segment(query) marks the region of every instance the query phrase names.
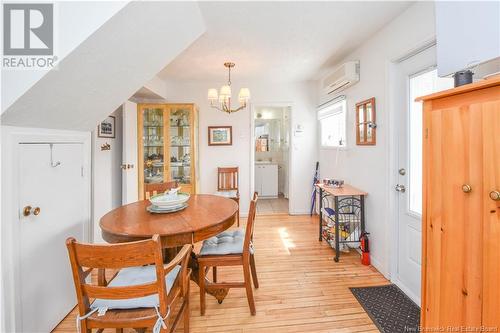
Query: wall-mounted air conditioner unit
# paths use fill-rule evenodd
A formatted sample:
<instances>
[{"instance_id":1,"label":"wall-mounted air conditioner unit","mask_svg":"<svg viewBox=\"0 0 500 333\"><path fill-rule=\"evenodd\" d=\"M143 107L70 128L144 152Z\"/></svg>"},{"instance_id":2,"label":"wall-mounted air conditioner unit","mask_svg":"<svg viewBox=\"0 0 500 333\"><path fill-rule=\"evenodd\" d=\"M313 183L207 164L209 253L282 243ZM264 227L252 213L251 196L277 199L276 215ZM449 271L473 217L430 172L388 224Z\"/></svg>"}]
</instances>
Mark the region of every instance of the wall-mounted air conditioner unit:
<instances>
[{"instance_id":1,"label":"wall-mounted air conditioner unit","mask_svg":"<svg viewBox=\"0 0 500 333\"><path fill-rule=\"evenodd\" d=\"M360 65L359 61L351 61L345 63L337 68L332 72L325 76L321 82L320 103L321 104L325 103L333 99L342 91L358 82L360 78Z\"/></svg>"}]
</instances>

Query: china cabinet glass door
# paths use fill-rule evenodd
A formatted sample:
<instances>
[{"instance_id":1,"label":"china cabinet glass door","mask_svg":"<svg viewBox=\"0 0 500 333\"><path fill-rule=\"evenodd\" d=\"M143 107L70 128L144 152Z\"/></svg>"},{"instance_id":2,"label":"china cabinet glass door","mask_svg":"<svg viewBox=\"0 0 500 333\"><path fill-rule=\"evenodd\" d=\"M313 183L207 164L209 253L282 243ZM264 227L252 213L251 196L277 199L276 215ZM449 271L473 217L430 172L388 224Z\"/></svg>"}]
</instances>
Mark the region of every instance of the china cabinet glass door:
<instances>
[{"instance_id":1,"label":"china cabinet glass door","mask_svg":"<svg viewBox=\"0 0 500 333\"><path fill-rule=\"evenodd\" d=\"M192 127L192 108L190 107L181 105L177 106L174 105L169 107L168 117L169 115L169 161L170 179L178 181L181 184L191 184L191 179L192 175L191 170L192 153L191 149L192 145Z\"/></svg>"},{"instance_id":2,"label":"china cabinet glass door","mask_svg":"<svg viewBox=\"0 0 500 333\"><path fill-rule=\"evenodd\" d=\"M166 182L166 177L168 170L165 164L165 159L164 154L165 148L164 107L160 106L153 107L145 107L142 112L142 139L144 184L154 184Z\"/></svg>"},{"instance_id":3,"label":"china cabinet glass door","mask_svg":"<svg viewBox=\"0 0 500 333\"><path fill-rule=\"evenodd\" d=\"M148 184L158 184L173 181L177 181L181 187L181 192L196 193L197 178L195 169L197 152L197 107L193 104L138 104L138 119L139 177L139 198L144 200Z\"/></svg>"}]
</instances>

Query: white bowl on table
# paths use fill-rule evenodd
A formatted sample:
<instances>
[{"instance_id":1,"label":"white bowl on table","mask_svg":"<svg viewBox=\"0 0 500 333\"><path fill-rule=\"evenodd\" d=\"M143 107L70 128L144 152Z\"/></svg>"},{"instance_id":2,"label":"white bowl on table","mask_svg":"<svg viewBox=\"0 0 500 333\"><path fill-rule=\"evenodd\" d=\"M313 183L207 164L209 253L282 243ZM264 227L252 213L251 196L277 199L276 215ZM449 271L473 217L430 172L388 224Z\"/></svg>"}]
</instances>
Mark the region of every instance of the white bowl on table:
<instances>
[{"instance_id":1,"label":"white bowl on table","mask_svg":"<svg viewBox=\"0 0 500 333\"><path fill-rule=\"evenodd\" d=\"M190 195L186 193L177 192L181 188L177 188L164 193L152 196L149 200L153 206L160 208L166 208L166 209L180 206L189 201Z\"/></svg>"}]
</instances>

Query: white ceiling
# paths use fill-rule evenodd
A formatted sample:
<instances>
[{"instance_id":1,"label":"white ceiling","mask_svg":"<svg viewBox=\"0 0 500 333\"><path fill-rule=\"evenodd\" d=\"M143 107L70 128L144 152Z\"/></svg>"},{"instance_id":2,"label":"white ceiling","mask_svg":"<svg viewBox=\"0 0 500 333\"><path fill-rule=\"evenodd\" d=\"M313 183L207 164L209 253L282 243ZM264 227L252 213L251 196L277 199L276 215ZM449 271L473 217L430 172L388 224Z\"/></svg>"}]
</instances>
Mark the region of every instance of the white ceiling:
<instances>
[{"instance_id":1,"label":"white ceiling","mask_svg":"<svg viewBox=\"0 0 500 333\"><path fill-rule=\"evenodd\" d=\"M203 35L160 72L159 76L164 79L179 80L217 80L222 83L226 80L226 72L223 63L228 60L235 62L236 66L233 71L234 80L242 81L256 79L263 79L279 81L299 81L311 79L322 69L332 66L411 5L411 2L355 2L199 2L206 26L206 33Z\"/></svg>"}]
</instances>

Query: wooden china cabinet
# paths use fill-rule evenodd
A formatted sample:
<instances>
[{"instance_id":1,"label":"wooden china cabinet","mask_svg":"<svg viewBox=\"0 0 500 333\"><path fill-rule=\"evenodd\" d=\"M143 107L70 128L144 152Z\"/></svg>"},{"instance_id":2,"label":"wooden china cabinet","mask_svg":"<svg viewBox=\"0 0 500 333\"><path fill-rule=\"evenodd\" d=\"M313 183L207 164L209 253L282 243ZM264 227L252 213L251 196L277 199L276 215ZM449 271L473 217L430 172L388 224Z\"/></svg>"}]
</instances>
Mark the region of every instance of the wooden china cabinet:
<instances>
[{"instance_id":1,"label":"wooden china cabinet","mask_svg":"<svg viewBox=\"0 0 500 333\"><path fill-rule=\"evenodd\" d=\"M197 165L198 143L198 110L196 104L138 104L138 155L139 199L144 199L149 184L159 184L175 180L180 184L182 192L191 193L197 193L197 177L198 169Z\"/></svg>"}]
</instances>

